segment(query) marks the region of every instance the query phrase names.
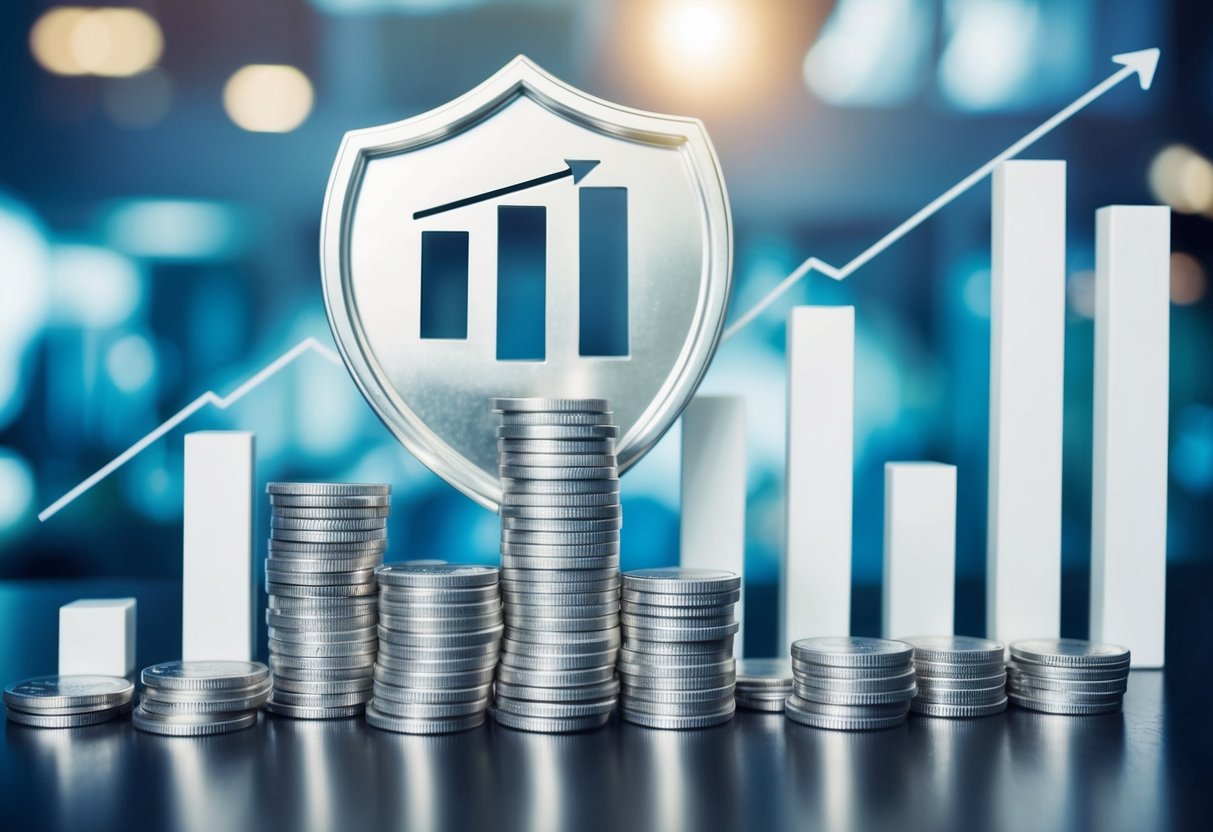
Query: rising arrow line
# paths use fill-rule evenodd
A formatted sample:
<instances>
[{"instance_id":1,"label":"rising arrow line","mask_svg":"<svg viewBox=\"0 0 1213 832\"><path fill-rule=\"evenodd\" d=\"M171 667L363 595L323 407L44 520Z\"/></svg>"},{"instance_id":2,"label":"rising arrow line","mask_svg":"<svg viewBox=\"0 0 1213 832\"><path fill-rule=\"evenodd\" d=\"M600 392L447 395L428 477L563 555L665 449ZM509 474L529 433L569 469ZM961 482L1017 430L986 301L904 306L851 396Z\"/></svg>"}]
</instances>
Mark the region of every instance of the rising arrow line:
<instances>
[{"instance_id":1,"label":"rising arrow line","mask_svg":"<svg viewBox=\"0 0 1213 832\"><path fill-rule=\"evenodd\" d=\"M308 337L251 377L225 397L220 397L213 391L208 390L95 473L73 488L37 515L38 519L44 522L163 436L203 407L210 406L225 410L307 352L314 352L337 366L343 366L342 360L335 352L312 337Z\"/></svg>"},{"instance_id":2,"label":"rising arrow line","mask_svg":"<svg viewBox=\"0 0 1213 832\"><path fill-rule=\"evenodd\" d=\"M457 200L434 207L418 211L413 214L413 219L420 219L531 188L568 177L572 177L574 184L580 182L583 177L599 164L599 160L575 160L565 159L566 169L521 182Z\"/></svg>"},{"instance_id":3,"label":"rising arrow line","mask_svg":"<svg viewBox=\"0 0 1213 832\"><path fill-rule=\"evenodd\" d=\"M749 310L732 323L723 333L722 342L731 339L762 313L777 299L811 272L816 271L841 281L873 259L933 215L988 176L1003 162L1016 156L1084 108L1128 78L1137 73L1142 90L1148 90L1152 83L1160 56L1158 47L1113 56L1112 60L1123 67L1119 70L930 203L843 267L837 268L815 257L806 260Z\"/></svg>"}]
</instances>

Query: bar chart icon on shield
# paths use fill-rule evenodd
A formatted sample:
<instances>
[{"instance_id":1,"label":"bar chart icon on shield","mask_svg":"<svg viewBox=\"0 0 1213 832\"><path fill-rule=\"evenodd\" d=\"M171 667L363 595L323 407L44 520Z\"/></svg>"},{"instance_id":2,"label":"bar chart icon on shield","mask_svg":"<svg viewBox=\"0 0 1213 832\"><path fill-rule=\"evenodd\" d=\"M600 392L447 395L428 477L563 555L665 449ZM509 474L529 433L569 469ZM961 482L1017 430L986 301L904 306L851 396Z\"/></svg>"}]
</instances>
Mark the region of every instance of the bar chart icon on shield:
<instances>
[{"instance_id":1,"label":"bar chart icon on shield","mask_svg":"<svg viewBox=\"0 0 1213 832\"><path fill-rule=\"evenodd\" d=\"M621 471L636 463L673 423L703 378L720 337L731 284L731 222L719 164L703 126L698 120L636 111L588 96L520 57L461 98L409 120L347 133L332 171L322 223L321 258L326 307L337 344L356 383L387 426L420 460L478 502L495 509L500 501L495 424L487 402L493 396L597 397L611 399L620 436L615 448Z\"/></svg>"}]
</instances>

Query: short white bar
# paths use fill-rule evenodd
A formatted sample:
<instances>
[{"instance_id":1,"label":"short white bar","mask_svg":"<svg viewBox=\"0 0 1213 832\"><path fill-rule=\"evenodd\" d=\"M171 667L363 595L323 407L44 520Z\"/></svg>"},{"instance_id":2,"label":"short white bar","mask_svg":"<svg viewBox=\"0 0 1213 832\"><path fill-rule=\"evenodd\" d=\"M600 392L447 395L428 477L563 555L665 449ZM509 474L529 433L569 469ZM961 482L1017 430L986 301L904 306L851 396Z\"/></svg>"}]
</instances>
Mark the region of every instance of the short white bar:
<instances>
[{"instance_id":1,"label":"short white bar","mask_svg":"<svg viewBox=\"0 0 1213 832\"><path fill-rule=\"evenodd\" d=\"M1061 493L1065 286L1065 163L1057 161L1010 161L997 168L993 181L993 259L992 270L987 603L987 635L1006 644L1021 638L1058 636L1060 627Z\"/></svg>"},{"instance_id":2,"label":"short white bar","mask_svg":"<svg viewBox=\"0 0 1213 832\"><path fill-rule=\"evenodd\" d=\"M63 675L92 674L126 676L134 671L136 664L136 598L117 598L113 599L82 599L61 606L59 612L59 643L58 674Z\"/></svg>"},{"instance_id":3,"label":"short white bar","mask_svg":"<svg viewBox=\"0 0 1213 832\"><path fill-rule=\"evenodd\" d=\"M1159 668L1164 665L1166 562L1169 337L1170 211L1165 207L1113 206L1097 211L1092 550L1090 638L1129 647L1134 666Z\"/></svg>"},{"instance_id":4,"label":"short white bar","mask_svg":"<svg viewBox=\"0 0 1213 832\"><path fill-rule=\"evenodd\" d=\"M182 655L184 660L251 660L254 638L252 536L254 463L254 436L250 432L194 432L185 436Z\"/></svg>"},{"instance_id":5,"label":"short white bar","mask_svg":"<svg viewBox=\"0 0 1213 832\"><path fill-rule=\"evenodd\" d=\"M786 542L781 571L781 641L785 656L792 642L803 637L849 634L851 585L854 371L854 307L801 307L793 308L788 325L788 391L786 504Z\"/></svg>"},{"instance_id":6,"label":"short white bar","mask_svg":"<svg viewBox=\"0 0 1213 832\"><path fill-rule=\"evenodd\" d=\"M900 462L885 464L883 623L883 631L886 639L921 635L952 635L954 630L954 597L956 518L956 466L931 462Z\"/></svg>"},{"instance_id":7,"label":"short white bar","mask_svg":"<svg viewBox=\"0 0 1213 832\"><path fill-rule=\"evenodd\" d=\"M737 617L742 626L734 640L734 655L743 656L744 628L744 603L746 464L745 405L742 396L695 396L682 415L681 522L681 545L680 562L682 566L723 570L736 573L743 578L742 599L737 606Z\"/></svg>"}]
</instances>

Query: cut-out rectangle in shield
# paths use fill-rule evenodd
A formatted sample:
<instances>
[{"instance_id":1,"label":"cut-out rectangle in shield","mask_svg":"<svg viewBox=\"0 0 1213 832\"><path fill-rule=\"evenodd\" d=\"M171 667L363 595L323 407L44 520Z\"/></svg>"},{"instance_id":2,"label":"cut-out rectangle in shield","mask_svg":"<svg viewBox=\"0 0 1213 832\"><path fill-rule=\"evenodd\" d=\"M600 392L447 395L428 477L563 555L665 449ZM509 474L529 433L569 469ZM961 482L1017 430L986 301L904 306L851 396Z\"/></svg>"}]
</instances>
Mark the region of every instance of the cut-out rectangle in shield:
<instances>
[{"instance_id":1,"label":"cut-out rectangle in shield","mask_svg":"<svg viewBox=\"0 0 1213 832\"><path fill-rule=\"evenodd\" d=\"M582 356L614 357L628 355L628 256L627 189L620 187L582 187L579 193L580 254L579 351Z\"/></svg>"},{"instance_id":2,"label":"cut-out rectangle in shield","mask_svg":"<svg viewBox=\"0 0 1213 832\"><path fill-rule=\"evenodd\" d=\"M497 360L544 360L546 355L546 210L545 206L501 205L498 210L497 307Z\"/></svg>"},{"instance_id":3,"label":"cut-out rectangle in shield","mask_svg":"<svg viewBox=\"0 0 1213 832\"><path fill-rule=\"evenodd\" d=\"M420 337L427 339L466 339L468 326L469 233L465 231L423 231L421 242Z\"/></svg>"}]
</instances>

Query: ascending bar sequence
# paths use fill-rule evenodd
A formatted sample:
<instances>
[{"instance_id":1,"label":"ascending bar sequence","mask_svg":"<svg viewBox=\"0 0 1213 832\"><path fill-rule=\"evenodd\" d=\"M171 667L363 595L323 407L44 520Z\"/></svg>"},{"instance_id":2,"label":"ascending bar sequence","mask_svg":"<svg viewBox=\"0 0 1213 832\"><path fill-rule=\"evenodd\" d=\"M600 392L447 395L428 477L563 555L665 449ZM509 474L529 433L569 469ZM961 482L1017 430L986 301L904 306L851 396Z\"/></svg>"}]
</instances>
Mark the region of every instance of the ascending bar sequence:
<instances>
[{"instance_id":1,"label":"ascending bar sequence","mask_svg":"<svg viewBox=\"0 0 1213 832\"><path fill-rule=\"evenodd\" d=\"M254 464L254 435L247 432L194 432L185 436L182 655L184 660L249 660L253 657L254 613L252 537Z\"/></svg>"},{"instance_id":2,"label":"ascending bar sequence","mask_svg":"<svg viewBox=\"0 0 1213 832\"><path fill-rule=\"evenodd\" d=\"M1164 663L1165 583L1167 496L1170 213L1168 207L1106 207L1097 212L1092 542L1090 638L1129 647L1135 667L1162 667Z\"/></svg>"},{"instance_id":3,"label":"ascending bar sequence","mask_svg":"<svg viewBox=\"0 0 1213 832\"><path fill-rule=\"evenodd\" d=\"M883 630L886 639L921 635L949 635L953 633L956 520L956 466L930 462L902 462L885 464Z\"/></svg>"},{"instance_id":4,"label":"ascending bar sequence","mask_svg":"<svg viewBox=\"0 0 1213 832\"><path fill-rule=\"evenodd\" d=\"M734 640L734 656L743 656L744 626L744 583L746 463L744 398L735 396L696 396L684 411L682 420L681 521L681 566L725 570L743 576L742 598L737 607L737 619L742 626Z\"/></svg>"},{"instance_id":5,"label":"ascending bar sequence","mask_svg":"<svg viewBox=\"0 0 1213 832\"><path fill-rule=\"evenodd\" d=\"M987 635L1006 644L1021 638L1058 636L1060 623L1061 476L1065 285L1065 163L1057 161L1010 161L998 168L993 179L993 265L992 269L987 607Z\"/></svg>"},{"instance_id":6,"label":"ascending bar sequence","mask_svg":"<svg viewBox=\"0 0 1213 832\"><path fill-rule=\"evenodd\" d=\"M785 654L794 640L811 636L850 634L850 616L854 371L854 307L799 307L793 308L788 323L788 394L785 552L782 560L780 640Z\"/></svg>"}]
</instances>

